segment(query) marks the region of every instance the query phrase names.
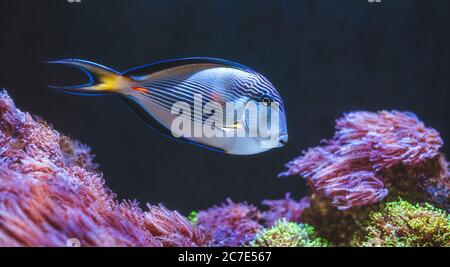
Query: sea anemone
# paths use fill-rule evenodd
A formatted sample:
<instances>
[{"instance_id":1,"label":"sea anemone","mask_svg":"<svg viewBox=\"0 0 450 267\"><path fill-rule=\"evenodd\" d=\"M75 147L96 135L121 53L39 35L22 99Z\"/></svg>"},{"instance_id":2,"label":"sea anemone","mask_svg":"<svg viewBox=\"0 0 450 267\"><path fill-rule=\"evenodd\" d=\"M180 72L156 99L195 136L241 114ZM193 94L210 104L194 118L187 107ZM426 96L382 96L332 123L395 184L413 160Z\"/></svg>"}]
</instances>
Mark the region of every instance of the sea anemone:
<instances>
[{"instance_id":1,"label":"sea anemone","mask_svg":"<svg viewBox=\"0 0 450 267\"><path fill-rule=\"evenodd\" d=\"M0 246L62 246L79 242L80 246L205 246L210 244L207 238L185 218L175 211L170 211L162 206L150 206L148 211L142 211L136 202L126 201L118 202L111 191L105 187L102 175L98 170L88 147L59 133L42 120L17 109L6 91L1 91L0 97Z\"/></svg>"},{"instance_id":2,"label":"sea anemone","mask_svg":"<svg viewBox=\"0 0 450 267\"><path fill-rule=\"evenodd\" d=\"M331 246L329 242L317 236L313 227L309 225L305 224L300 224L292 222L289 222L285 219L281 219L276 221L272 227L267 229L262 230L256 234L255 239L249 244L253 247L326 247Z\"/></svg>"},{"instance_id":3,"label":"sea anemone","mask_svg":"<svg viewBox=\"0 0 450 267\"><path fill-rule=\"evenodd\" d=\"M443 247L450 247L450 216L445 211L438 209L427 203L414 205L403 200L385 203L381 209L370 213L368 218L361 230L356 234L352 243L355 246L365 246L412 247L422 246Z\"/></svg>"},{"instance_id":4,"label":"sea anemone","mask_svg":"<svg viewBox=\"0 0 450 267\"><path fill-rule=\"evenodd\" d=\"M246 245L252 240L253 240L256 233L264 227L260 224L261 218L261 213L255 206L249 205L246 203L236 203L229 199L226 202L203 211L198 211L196 219L198 228L202 230L207 236L211 237L213 246L230 246L232 247Z\"/></svg>"},{"instance_id":5,"label":"sea anemone","mask_svg":"<svg viewBox=\"0 0 450 267\"><path fill-rule=\"evenodd\" d=\"M346 210L352 207L362 206L379 202L390 193L392 198L400 196L417 200L430 199L439 205L448 205L449 190L450 186L447 165L444 158L438 152L443 143L437 131L426 127L413 113L394 111L381 111L376 113L370 112L350 112L336 122L336 133L333 139L324 141L322 146L310 149L286 165L288 170L279 176L300 175L306 178L314 192L331 200L332 204L341 210Z\"/></svg>"}]
</instances>

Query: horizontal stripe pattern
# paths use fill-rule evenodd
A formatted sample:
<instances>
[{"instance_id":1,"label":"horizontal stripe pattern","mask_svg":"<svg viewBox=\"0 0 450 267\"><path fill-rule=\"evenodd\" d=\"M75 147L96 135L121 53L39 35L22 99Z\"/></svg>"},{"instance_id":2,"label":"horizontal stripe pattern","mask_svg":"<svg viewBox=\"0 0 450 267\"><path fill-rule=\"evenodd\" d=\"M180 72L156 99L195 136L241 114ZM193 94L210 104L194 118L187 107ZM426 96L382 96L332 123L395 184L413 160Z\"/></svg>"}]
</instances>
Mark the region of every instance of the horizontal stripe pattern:
<instances>
[{"instance_id":1,"label":"horizontal stripe pattern","mask_svg":"<svg viewBox=\"0 0 450 267\"><path fill-rule=\"evenodd\" d=\"M270 97L274 101L280 103L280 111L284 112L284 108L278 93L270 82L260 74L254 72L248 73L236 69L220 67L221 68L210 68L198 75L201 70L192 68L198 72L192 73L185 73L179 74L175 72L167 72L172 75L153 79L149 78L139 83L139 87L147 88L148 92L138 92L153 102L170 112L173 105L177 102L184 102L190 105L193 114L190 119L193 121L200 116L202 123L211 115L202 115L202 110L205 104L211 102L216 102L221 104L223 111L226 112L224 102L233 102L238 101L243 98L252 100L259 101L260 97L265 95ZM194 95L202 95L202 108L194 110ZM224 120L227 114L224 114Z\"/></svg>"}]
</instances>

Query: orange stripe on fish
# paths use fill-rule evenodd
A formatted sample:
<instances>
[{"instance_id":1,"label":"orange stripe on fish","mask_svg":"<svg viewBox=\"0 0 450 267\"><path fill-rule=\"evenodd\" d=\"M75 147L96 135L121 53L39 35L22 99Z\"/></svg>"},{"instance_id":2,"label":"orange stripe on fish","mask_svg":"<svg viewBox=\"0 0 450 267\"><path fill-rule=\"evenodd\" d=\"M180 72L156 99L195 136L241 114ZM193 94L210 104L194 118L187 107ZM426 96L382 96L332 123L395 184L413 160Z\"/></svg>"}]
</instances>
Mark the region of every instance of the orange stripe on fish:
<instances>
[{"instance_id":1,"label":"orange stripe on fish","mask_svg":"<svg viewBox=\"0 0 450 267\"><path fill-rule=\"evenodd\" d=\"M148 93L149 90L147 88L136 86L131 87L132 90L144 93Z\"/></svg>"}]
</instances>

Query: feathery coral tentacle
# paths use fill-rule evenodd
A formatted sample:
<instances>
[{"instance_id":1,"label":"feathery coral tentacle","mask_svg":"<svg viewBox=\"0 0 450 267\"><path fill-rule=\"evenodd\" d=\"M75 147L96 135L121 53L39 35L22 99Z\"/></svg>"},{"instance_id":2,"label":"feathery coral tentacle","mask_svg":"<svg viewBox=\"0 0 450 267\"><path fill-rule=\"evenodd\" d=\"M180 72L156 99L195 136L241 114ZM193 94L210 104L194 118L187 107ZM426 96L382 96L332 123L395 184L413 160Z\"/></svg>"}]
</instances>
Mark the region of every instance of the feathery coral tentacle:
<instances>
[{"instance_id":1,"label":"feathery coral tentacle","mask_svg":"<svg viewBox=\"0 0 450 267\"><path fill-rule=\"evenodd\" d=\"M11 98L3 91L0 96L0 246L65 246L67 241L72 238L78 238L83 246L205 246L209 244L204 235L177 212L170 211L162 207L149 206L149 211L143 212L136 203L128 201L118 203L112 193L104 185L102 174L98 171L88 147L61 135L40 119L35 120L27 113L22 112L16 108Z\"/></svg>"},{"instance_id":2,"label":"feathery coral tentacle","mask_svg":"<svg viewBox=\"0 0 450 267\"><path fill-rule=\"evenodd\" d=\"M410 179L409 184L418 188L419 184L425 185L425 192L448 210L448 202L445 198L450 192L448 168L445 164L430 164L440 157L439 150L443 143L437 131L426 127L413 113L394 111L381 111L376 113L370 112L354 112L348 113L336 121L336 133L333 139L324 141L324 145L310 149L298 158L285 165L288 169L279 176L297 175L304 176L315 191L321 195L330 198L333 204L340 209L344 210L357 206L362 206L379 202L387 196L389 191L396 191L396 186L401 184L392 181L399 179Z\"/></svg>"}]
</instances>

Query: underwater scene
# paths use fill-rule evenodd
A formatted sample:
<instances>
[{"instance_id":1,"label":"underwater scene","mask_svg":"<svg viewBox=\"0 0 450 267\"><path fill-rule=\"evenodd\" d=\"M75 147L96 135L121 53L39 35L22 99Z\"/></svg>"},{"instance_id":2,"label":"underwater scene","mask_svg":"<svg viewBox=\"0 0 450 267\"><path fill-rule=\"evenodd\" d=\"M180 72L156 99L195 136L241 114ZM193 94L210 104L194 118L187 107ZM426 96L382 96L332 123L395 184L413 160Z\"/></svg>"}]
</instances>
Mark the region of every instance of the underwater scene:
<instances>
[{"instance_id":1,"label":"underwater scene","mask_svg":"<svg viewBox=\"0 0 450 267\"><path fill-rule=\"evenodd\" d=\"M450 1L389 0L129 0L0 0L0 39L0 247L230 247L269 253L237 261L268 261L272 247L450 247L450 125L449 121L450 79ZM178 261L203 261L186 252Z\"/></svg>"}]
</instances>

